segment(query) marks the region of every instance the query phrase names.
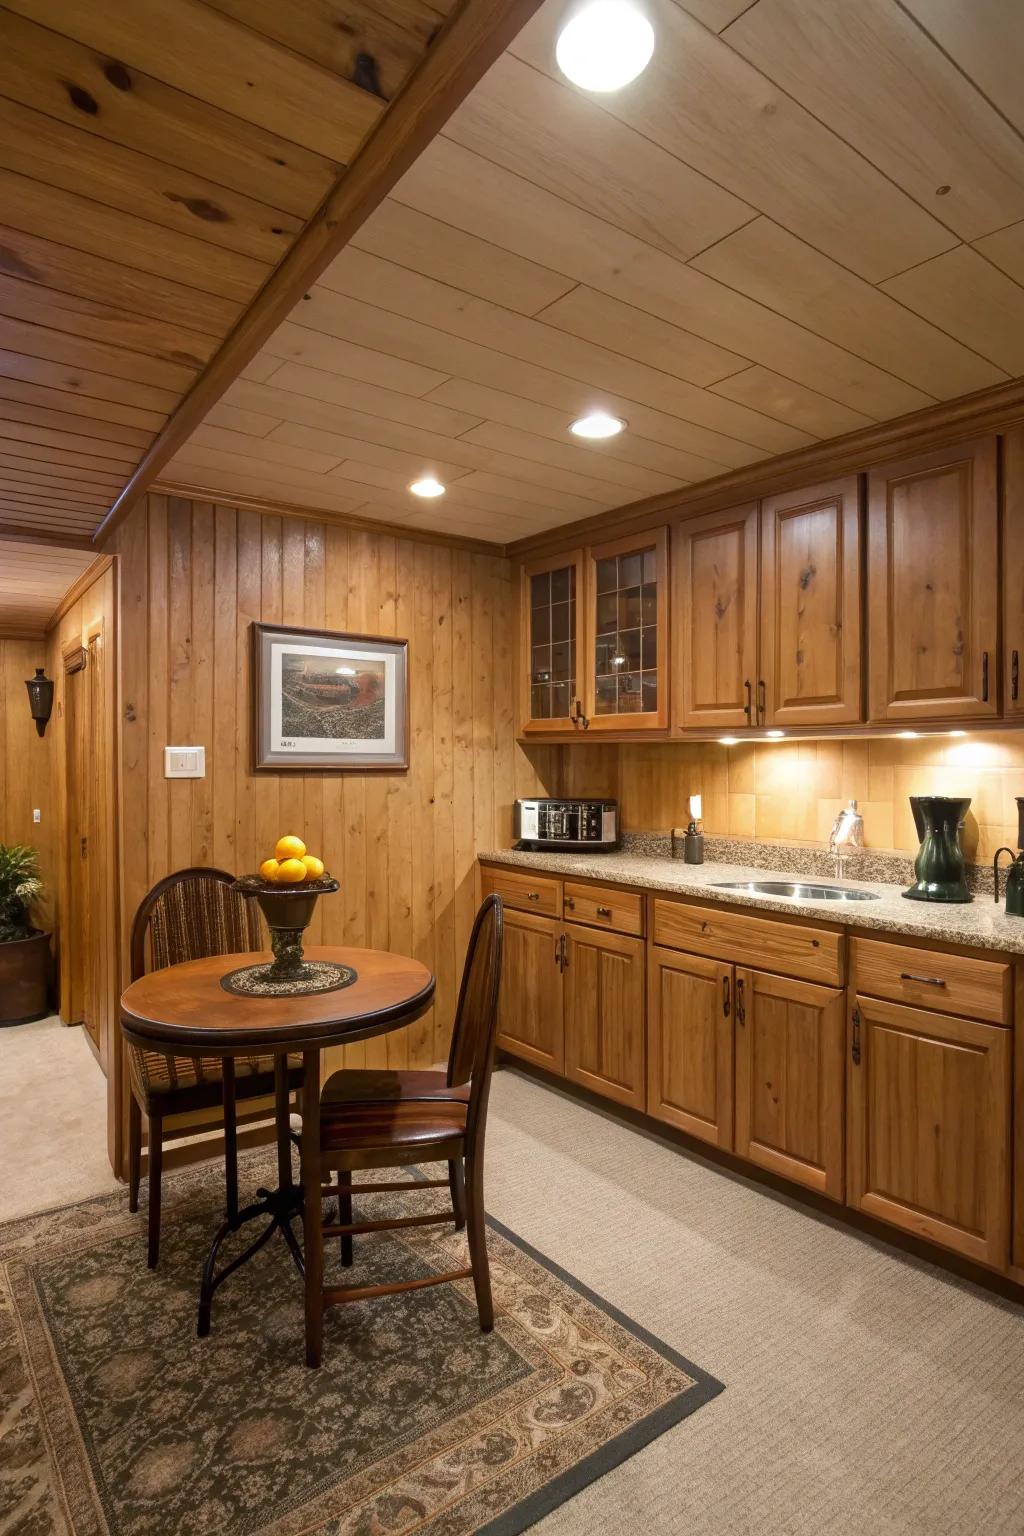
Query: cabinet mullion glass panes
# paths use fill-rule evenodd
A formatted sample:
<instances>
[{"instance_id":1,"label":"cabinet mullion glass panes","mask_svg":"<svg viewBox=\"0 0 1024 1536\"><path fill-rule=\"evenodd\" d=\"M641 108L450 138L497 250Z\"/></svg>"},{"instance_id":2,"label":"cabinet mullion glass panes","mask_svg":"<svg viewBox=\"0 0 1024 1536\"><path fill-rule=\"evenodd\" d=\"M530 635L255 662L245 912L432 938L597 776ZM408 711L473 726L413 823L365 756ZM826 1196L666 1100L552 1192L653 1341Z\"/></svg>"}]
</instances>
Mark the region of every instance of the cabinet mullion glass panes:
<instances>
[{"instance_id":1,"label":"cabinet mullion glass panes","mask_svg":"<svg viewBox=\"0 0 1024 1536\"><path fill-rule=\"evenodd\" d=\"M530 577L530 715L533 720L569 719L576 694L576 605L578 600L575 563L535 574Z\"/></svg>"},{"instance_id":2,"label":"cabinet mullion glass panes","mask_svg":"<svg viewBox=\"0 0 1024 1536\"><path fill-rule=\"evenodd\" d=\"M594 710L595 716L655 713L659 705L658 632L658 592L657 549L653 546L647 549L605 556L594 561L595 589L595 679Z\"/></svg>"}]
</instances>

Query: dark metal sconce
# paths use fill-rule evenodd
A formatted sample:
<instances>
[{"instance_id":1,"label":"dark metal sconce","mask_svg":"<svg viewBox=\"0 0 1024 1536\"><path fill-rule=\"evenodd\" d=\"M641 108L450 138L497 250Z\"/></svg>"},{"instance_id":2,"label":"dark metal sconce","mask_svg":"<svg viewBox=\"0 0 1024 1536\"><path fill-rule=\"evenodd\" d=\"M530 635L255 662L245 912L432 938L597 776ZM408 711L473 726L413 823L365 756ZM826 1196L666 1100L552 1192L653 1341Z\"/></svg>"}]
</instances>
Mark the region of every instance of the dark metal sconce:
<instances>
[{"instance_id":1,"label":"dark metal sconce","mask_svg":"<svg viewBox=\"0 0 1024 1536\"><path fill-rule=\"evenodd\" d=\"M44 667L37 667L33 678L26 681L25 685L28 691L31 714L36 723L37 732L40 737L44 736L46 726L52 714L54 686L53 682L45 677Z\"/></svg>"}]
</instances>

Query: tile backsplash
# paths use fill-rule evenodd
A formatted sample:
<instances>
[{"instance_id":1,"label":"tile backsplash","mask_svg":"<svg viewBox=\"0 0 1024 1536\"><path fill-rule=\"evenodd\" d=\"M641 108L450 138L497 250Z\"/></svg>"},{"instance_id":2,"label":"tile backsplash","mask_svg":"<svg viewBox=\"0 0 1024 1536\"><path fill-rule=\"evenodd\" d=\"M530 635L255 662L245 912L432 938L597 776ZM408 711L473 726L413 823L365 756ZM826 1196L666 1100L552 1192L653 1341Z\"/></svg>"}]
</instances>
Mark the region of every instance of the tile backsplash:
<instances>
[{"instance_id":1,"label":"tile backsplash","mask_svg":"<svg viewBox=\"0 0 1024 1536\"><path fill-rule=\"evenodd\" d=\"M821 845L826 841L835 816L850 798L856 798L864 820L868 847L914 853L919 845L908 800L911 794L968 795L972 801L962 840L969 861L987 863L1000 845L1017 846L1017 795L1024 795L1024 731L927 736L912 741L894 738L743 743L727 748L716 743L582 744L564 748L562 793L609 794L619 798L624 831L662 831L685 822L688 795L702 794L705 830L712 835Z\"/></svg>"}]
</instances>

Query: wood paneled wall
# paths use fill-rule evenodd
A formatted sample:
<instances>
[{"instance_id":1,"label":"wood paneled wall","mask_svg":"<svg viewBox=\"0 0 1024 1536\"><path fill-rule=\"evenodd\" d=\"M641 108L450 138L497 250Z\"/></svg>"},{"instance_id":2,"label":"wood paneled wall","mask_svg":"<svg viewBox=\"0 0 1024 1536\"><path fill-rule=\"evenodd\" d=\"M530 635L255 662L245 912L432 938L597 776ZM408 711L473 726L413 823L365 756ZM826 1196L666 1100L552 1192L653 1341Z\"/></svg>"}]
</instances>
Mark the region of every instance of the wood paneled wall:
<instances>
[{"instance_id":1,"label":"wood paneled wall","mask_svg":"<svg viewBox=\"0 0 1024 1536\"><path fill-rule=\"evenodd\" d=\"M1024 731L971 732L955 737L947 732L910 741L896 738L748 743L727 747L712 742L565 746L562 793L617 795L625 830L664 832L687 821L688 795L701 793L706 831L713 835L825 845L835 815L851 797L858 799L869 847L916 853L918 842L908 801L911 794L967 795L972 801L962 841L971 861L990 862L996 847L1017 844L1016 795L1024 795Z\"/></svg>"},{"instance_id":2,"label":"wood paneled wall","mask_svg":"<svg viewBox=\"0 0 1024 1536\"><path fill-rule=\"evenodd\" d=\"M40 738L30 712L24 682L32 677L37 666L47 665L46 644L43 640L0 639L0 842L29 844L39 850L42 875L49 894L36 919L47 923L52 919L53 855L55 828L50 768L50 727L45 738ZM32 822L33 808L40 809L43 818L38 826Z\"/></svg>"},{"instance_id":3,"label":"wood paneled wall","mask_svg":"<svg viewBox=\"0 0 1024 1536\"><path fill-rule=\"evenodd\" d=\"M517 794L543 793L558 749L516 745L513 700L514 605L511 566L501 558L303 519L152 494L117 531L110 549L121 556L122 624L121 650L123 903L126 922L149 885L176 866L210 863L238 871L253 870L285 831L299 833L341 881L341 892L319 903L311 941L374 946L418 955L438 976L434 1012L404 1032L347 1049L352 1064L425 1065L445 1056L474 903L476 851L511 842L511 804ZM250 769L249 625L254 620L404 637L410 642L411 768L406 774L253 774ZM168 782L162 772L166 744L200 744L206 747L206 778Z\"/></svg>"}]
</instances>

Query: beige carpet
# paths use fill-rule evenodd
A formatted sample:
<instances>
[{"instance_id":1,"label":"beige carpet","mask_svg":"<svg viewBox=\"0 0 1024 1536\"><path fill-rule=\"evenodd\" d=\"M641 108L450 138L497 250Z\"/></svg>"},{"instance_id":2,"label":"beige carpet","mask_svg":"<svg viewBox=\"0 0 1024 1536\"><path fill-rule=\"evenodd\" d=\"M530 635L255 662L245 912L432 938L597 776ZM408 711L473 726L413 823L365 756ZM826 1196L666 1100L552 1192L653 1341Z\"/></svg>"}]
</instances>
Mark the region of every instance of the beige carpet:
<instances>
[{"instance_id":1,"label":"beige carpet","mask_svg":"<svg viewBox=\"0 0 1024 1536\"><path fill-rule=\"evenodd\" d=\"M1024 1534L1024 1311L764 1193L506 1070L495 1078L488 1161L490 1212L648 1329L724 1381L719 1398L541 1522L543 1536L684 1533L695 1536L1009 1536ZM55 1159L32 1166L37 1139L23 1113L18 1132L0 1115L0 1170L19 1163L18 1187L28 1181L40 1207L90 1192L48 1181ZM5 1057L4 1100L44 1102L36 1071L47 1071L47 1054L24 1051ZM75 1147L103 1147L99 1099L94 1137L77 1136ZM109 1187L109 1171L97 1170L94 1191Z\"/></svg>"}]
</instances>

